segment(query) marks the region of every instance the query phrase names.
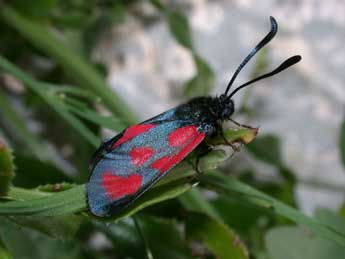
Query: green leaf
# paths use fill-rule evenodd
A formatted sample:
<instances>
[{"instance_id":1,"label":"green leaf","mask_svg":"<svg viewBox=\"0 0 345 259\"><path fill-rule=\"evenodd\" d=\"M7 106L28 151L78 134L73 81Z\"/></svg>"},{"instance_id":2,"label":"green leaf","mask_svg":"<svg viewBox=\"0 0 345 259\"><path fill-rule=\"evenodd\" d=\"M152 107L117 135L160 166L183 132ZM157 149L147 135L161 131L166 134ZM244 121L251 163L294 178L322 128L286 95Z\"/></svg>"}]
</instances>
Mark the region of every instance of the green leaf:
<instances>
[{"instance_id":1,"label":"green leaf","mask_svg":"<svg viewBox=\"0 0 345 259\"><path fill-rule=\"evenodd\" d=\"M191 51L193 56L197 71L196 75L186 83L185 88L185 93L188 98L207 95L211 89L213 85L215 77L214 73L212 69L202 57L198 55L195 49L193 48L192 37L188 20L186 16L181 12L176 10L172 11L164 6L159 0L151 0L152 4L163 12L167 18L170 31L178 43Z\"/></svg>"},{"instance_id":2,"label":"green leaf","mask_svg":"<svg viewBox=\"0 0 345 259\"><path fill-rule=\"evenodd\" d=\"M35 191L29 191L24 189L24 193L21 188L11 188L9 195L9 197L16 197L17 199L22 196L22 200L6 202L7 203L0 203L0 215L29 215L52 216L68 214L75 213L85 210L86 206L85 193L85 185L80 185L65 191L60 192L52 194L44 193L36 191L36 198L31 197L32 199L27 200L24 198L28 197L26 193L29 192L35 196ZM26 195L17 195L22 193Z\"/></svg>"},{"instance_id":3,"label":"green leaf","mask_svg":"<svg viewBox=\"0 0 345 259\"><path fill-rule=\"evenodd\" d=\"M196 54L194 54L194 62L195 60L197 70L197 74L190 80L186 83L185 88L185 93L188 98L191 98L199 96L203 96L208 95L213 86L215 77L214 73L210 66L206 63L206 61Z\"/></svg>"},{"instance_id":4,"label":"green leaf","mask_svg":"<svg viewBox=\"0 0 345 259\"><path fill-rule=\"evenodd\" d=\"M275 136L271 135L267 135L265 136L256 138L256 140L248 145L246 147L249 152L256 158L272 165L275 166L279 167L283 165L281 154L280 147L279 139Z\"/></svg>"},{"instance_id":5,"label":"green leaf","mask_svg":"<svg viewBox=\"0 0 345 259\"><path fill-rule=\"evenodd\" d=\"M69 181L72 180L68 177L59 169L51 163L47 161L42 161L30 156L24 155L20 153L15 153L16 176L13 181L13 184L18 187L30 188L34 188L38 185L42 185L46 184L51 183L51 184L59 182Z\"/></svg>"},{"instance_id":6,"label":"green leaf","mask_svg":"<svg viewBox=\"0 0 345 259\"><path fill-rule=\"evenodd\" d=\"M345 167L345 120L341 123L340 134L339 147L340 151L341 161L344 167Z\"/></svg>"},{"instance_id":7,"label":"green leaf","mask_svg":"<svg viewBox=\"0 0 345 259\"><path fill-rule=\"evenodd\" d=\"M201 213L188 213L187 217L186 226L186 231L188 239L195 239L200 240L214 253L217 258L224 259L228 258L237 259L242 259L249 258L247 248L237 235L229 228L225 225L219 221L213 218Z\"/></svg>"},{"instance_id":8,"label":"green leaf","mask_svg":"<svg viewBox=\"0 0 345 259\"><path fill-rule=\"evenodd\" d=\"M23 82L25 86L29 87L32 91L42 98L46 103L50 105L52 109L56 112L72 126L76 130L88 141L94 146L98 146L99 142L98 138L94 135L92 131L87 128L80 120L70 113L68 111L67 107L63 104L63 100L59 100L64 97L57 98L54 89L52 91L52 84L48 84L39 82L35 80L28 75L13 64L1 56L0 57L0 67L9 73L10 73L19 80Z\"/></svg>"},{"instance_id":9,"label":"green leaf","mask_svg":"<svg viewBox=\"0 0 345 259\"><path fill-rule=\"evenodd\" d=\"M36 199L49 196L51 194L48 192L42 192L38 190L40 189L28 189L17 187L12 186L9 191L8 195L2 204L1 202L0 205L10 204L6 202L9 201L25 201L33 199Z\"/></svg>"},{"instance_id":10,"label":"green leaf","mask_svg":"<svg viewBox=\"0 0 345 259\"><path fill-rule=\"evenodd\" d=\"M170 30L175 39L183 46L189 49L193 49L192 43L191 34L187 17L181 13L176 11L167 11L166 13Z\"/></svg>"},{"instance_id":11,"label":"green leaf","mask_svg":"<svg viewBox=\"0 0 345 259\"><path fill-rule=\"evenodd\" d=\"M224 222L232 228L241 234L245 235L249 235L251 230L257 223L259 219L265 215L264 211L260 210L256 207L250 206L246 203L236 197L232 197L226 196L221 195L221 196L214 200L212 202L213 207Z\"/></svg>"},{"instance_id":12,"label":"green leaf","mask_svg":"<svg viewBox=\"0 0 345 259\"><path fill-rule=\"evenodd\" d=\"M130 124L136 123L136 118L127 106L107 85L105 81L91 65L79 55L69 48L55 36L50 31L46 26L24 16L2 3L0 9L0 14L5 22L16 30L31 43L58 62L63 69L81 86L92 91L101 98L105 105L115 114L124 121Z\"/></svg>"},{"instance_id":13,"label":"green leaf","mask_svg":"<svg viewBox=\"0 0 345 259\"><path fill-rule=\"evenodd\" d=\"M112 243L116 250L119 250L123 258L145 258L145 248L147 249L153 258L191 258L190 254L186 246L182 231L180 231L180 226L175 220L165 219L155 217L146 215L135 216L135 220L132 218L127 218L119 221L115 224L94 223L98 230L102 231ZM136 219L137 225L135 222Z\"/></svg>"},{"instance_id":14,"label":"green leaf","mask_svg":"<svg viewBox=\"0 0 345 259\"><path fill-rule=\"evenodd\" d=\"M69 8L67 12L63 10L58 13L59 12L53 12L49 17L49 21L57 27L59 28L70 29L74 29L79 30L84 28L88 23L90 18L90 14L85 10L83 10L83 8L78 9L76 8Z\"/></svg>"},{"instance_id":15,"label":"green leaf","mask_svg":"<svg viewBox=\"0 0 345 259\"><path fill-rule=\"evenodd\" d=\"M179 200L184 207L188 210L196 212L200 212L219 220L221 219L217 212L210 202L207 201L198 188L194 188L179 197Z\"/></svg>"},{"instance_id":16,"label":"green leaf","mask_svg":"<svg viewBox=\"0 0 345 259\"><path fill-rule=\"evenodd\" d=\"M8 192L9 188L9 187L14 176L14 169L12 152L2 139L0 139L0 197L2 196L6 196Z\"/></svg>"},{"instance_id":17,"label":"green leaf","mask_svg":"<svg viewBox=\"0 0 345 259\"><path fill-rule=\"evenodd\" d=\"M334 230L344 235L345 235L345 219L335 213L330 210L326 209L317 209L315 213L315 217L321 222Z\"/></svg>"},{"instance_id":18,"label":"green leaf","mask_svg":"<svg viewBox=\"0 0 345 259\"><path fill-rule=\"evenodd\" d=\"M8 100L8 96L6 96L4 92L0 89L0 113L2 118L12 131L17 133L20 140L24 144L26 148L36 155L38 158L42 159L46 158L45 153L46 155L45 148L40 142L37 136L31 133L28 129L23 119L13 108Z\"/></svg>"},{"instance_id":19,"label":"green leaf","mask_svg":"<svg viewBox=\"0 0 345 259\"><path fill-rule=\"evenodd\" d=\"M13 259L12 255L10 253L1 239L0 240L0 258L5 259Z\"/></svg>"},{"instance_id":20,"label":"green leaf","mask_svg":"<svg viewBox=\"0 0 345 259\"><path fill-rule=\"evenodd\" d=\"M86 54L90 55L93 49L96 45L101 35L108 29L112 26L121 23L125 20L126 16L126 10L121 1L116 1L111 8L106 8L97 16L92 18L83 32L83 40L86 52Z\"/></svg>"},{"instance_id":21,"label":"green leaf","mask_svg":"<svg viewBox=\"0 0 345 259\"><path fill-rule=\"evenodd\" d=\"M281 166L279 169L279 173L282 178L286 180L289 184L293 185L295 184L297 180L294 173L291 169L284 166Z\"/></svg>"},{"instance_id":22,"label":"green leaf","mask_svg":"<svg viewBox=\"0 0 345 259\"><path fill-rule=\"evenodd\" d=\"M267 136L257 138L257 139L245 147L253 156L262 161L270 164L273 166L277 167L277 170L280 176L285 180L281 187L277 196L281 200L290 205L296 206L295 192L296 178L293 171L289 167L285 166L283 160L282 161L280 142L276 136L272 135L265 135Z\"/></svg>"},{"instance_id":23,"label":"green leaf","mask_svg":"<svg viewBox=\"0 0 345 259\"><path fill-rule=\"evenodd\" d=\"M21 227L24 227L36 230L44 234L56 239L67 240L72 240L74 237L80 225L81 221L81 217L74 215L50 216L40 216L34 215L36 216L10 216L9 219L17 225Z\"/></svg>"},{"instance_id":24,"label":"green leaf","mask_svg":"<svg viewBox=\"0 0 345 259\"><path fill-rule=\"evenodd\" d=\"M42 185L38 187L37 188L38 191L42 192L46 192L50 193L59 192L63 191L68 190L78 185L74 184L76 183L61 182L63 183L48 184Z\"/></svg>"},{"instance_id":25,"label":"green leaf","mask_svg":"<svg viewBox=\"0 0 345 259\"><path fill-rule=\"evenodd\" d=\"M142 232L143 237L147 243L148 247L152 253L153 258L164 258L169 259L182 258L192 258L188 250L183 236L176 221L174 220L161 219L156 217L140 215L137 219Z\"/></svg>"},{"instance_id":26,"label":"green leaf","mask_svg":"<svg viewBox=\"0 0 345 259\"><path fill-rule=\"evenodd\" d=\"M345 248L329 240L323 239L319 237L314 235L306 230L300 229L296 227L277 227L269 231L266 236L266 243L268 252L271 259L326 259L330 258L335 259L340 259L344 258Z\"/></svg>"},{"instance_id":27,"label":"green leaf","mask_svg":"<svg viewBox=\"0 0 345 259\"><path fill-rule=\"evenodd\" d=\"M66 121L70 124L72 128L73 128L77 131L92 145L96 147L99 145L99 140L90 129L87 128L80 120L70 113L68 111L67 107L66 107L62 105L61 104L58 99L53 97L54 96L46 96L45 100L46 100L51 107Z\"/></svg>"},{"instance_id":28,"label":"green leaf","mask_svg":"<svg viewBox=\"0 0 345 259\"><path fill-rule=\"evenodd\" d=\"M253 141L257 134L258 134L258 130L257 128L249 129L240 128L242 129L235 129L232 128L224 130L224 136L227 140L229 142L238 142L247 144ZM213 145L219 145L226 144L222 136L217 136L206 140L208 144Z\"/></svg>"},{"instance_id":29,"label":"green leaf","mask_svg":"<svg viewBox=\"0 0 345 259\"><path fill-rule=\"evenodd\" d=\"M93 18L91 22L83 32L82 38L83 36L83 42L86 54L86 55L90 55L91 54L99 39L103 32L108 29L111 25L112 23L110 14L106 13L102 13L97 17Z\"/></svg>"},{"instance_id":30,"label":"green leaf","mask_svg":"<svg viewBox=\"0 0 345 259\"><path fill-rule=\"evenodd\" d=\"M343 202L339 209L338 213L340 217L345 218L345 203Z\"/></svg>"},{"instance_id":31,"label":"green leaf","mask_svg":"<svg viewBox=\"0 0 345 259\"><path fill-rule=\"evenodd\" d=\"M223 194L232 196L236 195L244 201L275 212L276 213L299 224L301 224L307 227L316 234L322 237L335 242L340 245L345 246L345 235L329 228L328 226L317 220L309 217L303 214L297 210L268 195L265 194L247 185L229 177L227 177L215 171L213 171L202 176L201 177L201 182L203 186Z\"/></svg>"},{"instance_id":32,"label":"green leaf","mask_svg":"<svg viewBox=\"0 0 345 259\"><path fill-rule=\"evenodd\" d=\"M107 116L107 117L99 115L98 113L86 107L77 107L74 105L69 104L70 100L66 100L66 104L67 108L70 112L75 114L85 119L102 127L110 129L119 132L123 130L127 125L122 121L113 116Z\"/></svg>"},{"instance_id":33,"label":"green leaf","mask_svg":"<svg viewBox=\"0 0 345 259\"><path fill-rule=\"evenodd\" d=\"M34 16L44 16L49 14L54 7L58 4L59 0L35 0L34 2L30 2L21 0L12 0L11 3L15 8L26 14Z\"/></svg>"},{"instance_id":34,"label":"green leaf","mask_svg":"<svg viewBox=\"0 0 345 259\"><path fill-rule=\"evenodd\" d=\"M33 231L26 228L19 228L12 223L8 220L2 217L0 223L0 236L3 237L3 241L6 246L8 250L13 256L13 258L23 259L26 258L45 259L50 258L73 259L80 259L78 245L75 243L53 239L36 231Z\"/></svg>"},{"instance_id":35,"label":"green leaf","mask_svg":"<svg viewBox=\"0 0 345 259\"><path fill-rule=\"evenodd\" d=\"M77 97L84 98L91 101L95 102L99 102L102 100L97 96L95 96L93 92L80 88L74 86L60 85L53 84L49 83L45 83L45 84L51 86L47 88L51 88L50 91L51 91L57 95L70 95L74 97Z\"/></svg>"},{"instance_id":36,"label":"green leaf","mask_svg":"<svg viewBox=\"0 0 345 259\"><path fill-rule=\"evenodd\" d=\"M97 230L105 234L107 238L111 241L114 248L120 252L123 257L127 256L131 258L142 258L145 253L145 248L137 229L132 218L127 218L122 220L121 220L114 224L106 224L102 222L93 222L93 223Z\"/></svg>"}]
</instances>

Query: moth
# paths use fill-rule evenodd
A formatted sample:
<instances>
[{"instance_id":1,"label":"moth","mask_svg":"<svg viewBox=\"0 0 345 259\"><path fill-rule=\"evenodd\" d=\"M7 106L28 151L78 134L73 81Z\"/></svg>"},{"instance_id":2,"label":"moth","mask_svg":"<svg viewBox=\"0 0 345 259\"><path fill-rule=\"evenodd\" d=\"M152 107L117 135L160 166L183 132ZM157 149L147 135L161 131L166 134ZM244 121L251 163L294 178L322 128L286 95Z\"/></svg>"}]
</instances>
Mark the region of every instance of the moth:
<instances>
[{"instance_id":1,"label":"moth","mask_svg":"<svg viewBox=\"0 0 345 259\"><path fill-rule=\"evenodd\" d=\"M203 142L206 137L211 137L218 134L223 135L222 123L228 119L234 122L231 117L236 109L232 97L240 90L264 78L270 77L295 64L301 60L301 56L297 55L290 57L274 70L251 80L237 87L230 92L231 87L239 73L252 57L276 35L278 27L276 20L270 16L271 30L252 50L236 70L228 84L224 93L217 97L203 96L194 98L185 103L171 109L136 125L130 126L117 135L102 144L95 153L91 162L91 175L86 186L88 206L91 213L99 217L110 217L118 214L149 189Z\"/></svg>"}]
</instances>

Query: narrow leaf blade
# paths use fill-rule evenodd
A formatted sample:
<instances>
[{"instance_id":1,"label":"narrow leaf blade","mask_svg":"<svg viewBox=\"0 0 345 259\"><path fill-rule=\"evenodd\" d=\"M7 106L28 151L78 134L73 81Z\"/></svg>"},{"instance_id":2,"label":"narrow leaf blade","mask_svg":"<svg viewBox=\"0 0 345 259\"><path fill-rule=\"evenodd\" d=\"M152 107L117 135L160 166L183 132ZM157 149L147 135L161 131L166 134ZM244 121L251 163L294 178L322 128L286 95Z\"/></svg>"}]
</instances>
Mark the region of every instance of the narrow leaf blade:
<instances>
[{"instance_id":1,"label":"narrow leaf blade","mask_svg":"<svg viewBox=\"0 0 345 259\"><path fill-rule=\"evenodd\" d=\"M249 258L247 249L238 236L229 228L224 224L217 220L204 214L200 213L188 213L186 228L187 236L191 239L195 239L200 240L215 254L217 258L247 259Z\"/></svg>"}]
</instances>

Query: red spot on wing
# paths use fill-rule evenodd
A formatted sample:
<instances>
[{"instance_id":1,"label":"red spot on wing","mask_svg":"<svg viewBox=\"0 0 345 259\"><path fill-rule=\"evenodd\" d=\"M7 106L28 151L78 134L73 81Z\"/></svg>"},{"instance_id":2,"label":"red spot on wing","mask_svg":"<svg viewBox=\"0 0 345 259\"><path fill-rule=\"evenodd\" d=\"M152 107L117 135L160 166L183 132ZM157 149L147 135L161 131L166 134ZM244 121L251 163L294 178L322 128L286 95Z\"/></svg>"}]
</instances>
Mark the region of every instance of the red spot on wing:
<instances>
[{"instance_id":1,"label":"red spot on wing","mask_svg":"<svg viewBox=\"0 0 345 259\"><path fill-rule=\"evenodd\" d=\"M127 177L120 176L114 175L109 172L107 172L103 174L102 179L102 185L110 199L114 200L122 197L126 195L130 195L136 193L139 189L141 185L142 181L142 176L138 175L131 175Z\"/></svg>"},{"instance_id":2,"label":"red spot on wing","mask_svg":"<svg viewBox=\"0 0 345 259\"><path fill-rule=\"evenodd\" d=\"M193 138L187 142L188 144L179 152L176 155L172 156L166 156L159 159L152 163L149 167L159 170L160 173L164 173L170 169L188 155L192 150L196 148L205 137L204 133L197 132L197 135L193 136Z\"/></svg>"},{"instance_id":3,"label":"red spot on wing","mask_svg":"<svg viewBox=\"0 0 345 259\"><path fill-rule=\"evenodd\" d=\"M153 148L149 147L138 147L131 149L131 151L129 153L131 159L131 163L135 165L136 166L140 166L142 165L153 156L155 152Z\"/></svg>"},{"instance_id":4,"label":"red spot on wing","mask_svg":"<svg viewBox=\"0 0 345 259\"><path fill-rule=\"evenodd\" d=\"M166 156L164 157L163 157L159 159L158 159L151 164L150 167L154 169L159 170L161 172L165 172L161 169L164 169L167 164L169 164L171 159L172 159L172 156Z\"/></svg>"},{"instance_id":5,"label":"red spot on wing","mask_svg":"<svg viewBox=\"0 0 345 259\"><path fill-rule=\"evenodd\" d=\"M157 125L151 124L138 124L140 125L136 125L128 127L125 131L122 137L112 145L112 149L113 149L127 141L147 131L156 126Z\"/></svg>"},{"instance_id":6,"label":"red spot on wing","mask_svg":"<svg viewBox=\"0 0 345 259\"><path fill-rule=\"evenodd\" d=\"M197 134L201 134L197 131L197 127L195 126L185 126L180 128L179 128L172 132L168 135L168 140L169 146L173 146L174 147L183 145L189 142L191 138L195 137Z\"/></svg>"}]
</instances>

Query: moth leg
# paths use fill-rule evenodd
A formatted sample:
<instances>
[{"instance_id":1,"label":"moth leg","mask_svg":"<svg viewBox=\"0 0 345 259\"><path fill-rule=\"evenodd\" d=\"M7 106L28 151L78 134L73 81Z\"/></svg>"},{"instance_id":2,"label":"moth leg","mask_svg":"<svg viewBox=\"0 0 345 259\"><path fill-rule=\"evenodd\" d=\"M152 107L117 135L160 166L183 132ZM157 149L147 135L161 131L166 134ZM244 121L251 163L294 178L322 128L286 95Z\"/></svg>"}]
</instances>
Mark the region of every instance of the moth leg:
<instances>
[{"instance_id":1,"label":"moth leg","mask_svg":"<svg viewBox=\"0 0 345 259\"><path fill-rule=\"evenodd\" d=\"M239 123L236 121L230 118L229 117L229 121L230 121L234 124L240 127L246 128L249 129L256 129L254 127Z\"/></svg>"}]
</instances>

